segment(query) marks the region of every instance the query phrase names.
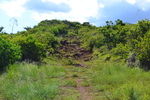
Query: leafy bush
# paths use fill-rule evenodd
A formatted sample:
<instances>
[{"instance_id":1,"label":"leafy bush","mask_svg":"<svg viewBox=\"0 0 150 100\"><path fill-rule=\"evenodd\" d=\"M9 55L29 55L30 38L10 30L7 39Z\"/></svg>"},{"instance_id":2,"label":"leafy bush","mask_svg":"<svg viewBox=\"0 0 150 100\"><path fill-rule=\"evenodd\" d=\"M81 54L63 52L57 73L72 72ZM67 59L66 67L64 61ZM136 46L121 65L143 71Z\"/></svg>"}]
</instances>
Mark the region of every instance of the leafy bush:
<instances>
[{"instance_id":1,"label":"leafy bush","mask_svg":"<svg viewBox=\"0 0 150 100\"><path fill-rule=\"evenodd\" d=\"M55 48L58 47L59 41L58 43L58 39L54 36L55 35L47 32L44 33L39 35L35 35L34 37L36 38L38 42L42 43L45 48L43 48L43 51L45 49L45 51L49 53L53 53Z\"/></svg>"},{"instance_id":2,"label":"leafy bush","mask_svg":"<svg viewBox=\"0 0 150 100\"><path fill-rule=\"evenodd\" d=\"M22 60L37 61L38 61L43 57L45 56L45 52L43 51L44 49L44 45L41 43L36 41L32 36L27 36L29 37L22 37L16 41L21 47L22 53Z\"/></svg>"},{"instance_id":3,"label":"leafy bush","mask_svg":"<svg viewBox=\"0 0 150 100\"><path fill-rule=\"evenodd\" d=\"M139 42L137 48L138 46L138 56L141 63L141 67L143 67L147 69L150 69L150 38L146 36L141 40L143 41Z\"/></svg>"},{"instance_id":4,"label":"leafy bush","mask_svg":"<svg viewBox=\"0 0 150 100\"><path fill-rule=\"evenodd\" d=\"M114 55L118 55L126 59L130 51L130 48L126 45L124 45L120 43L121 44L117 44L116 48L114 48L113 47L112 52Z\"/></svg>"},{"instance_id":5,"label":"leafy bush","mask_svg":"<svg viewBox=\"0 0 150 100\"><path fill-rule=\"evenodd\" d=\"M0 39L0 70L2 70L8 65L13 63L21 58L21 52L20 47L16 45L11 43L7 40L2 38L1 36Z\"/></svg>"}]
</instances>

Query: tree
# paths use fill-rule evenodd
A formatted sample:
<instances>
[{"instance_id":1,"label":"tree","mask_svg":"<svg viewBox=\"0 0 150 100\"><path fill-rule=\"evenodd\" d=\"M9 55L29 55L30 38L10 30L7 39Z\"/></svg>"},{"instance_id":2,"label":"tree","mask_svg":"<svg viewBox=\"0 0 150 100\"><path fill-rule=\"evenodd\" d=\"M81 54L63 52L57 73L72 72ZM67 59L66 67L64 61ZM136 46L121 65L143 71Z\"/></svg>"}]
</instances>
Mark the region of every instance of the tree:
<instances>
[{"instance_id":1,"label":"tree","mask_svg":"<svg viewBox=\"0 0 150 100\"><path fill-rule=\"evenodd\" d=\"M27 31L31 29L31 27L27 27L29 26L23 28Z\"/></svg>"},{"instance_id":2,"label":"tree","mask_svg":"<svg viewBox=\"0 0 150 100\"><path fill-rule=\"evenodd\" d=\"M126 24L124 23L123 22L123 21L119 19L118 19L115 21L117 26L118 25L124 26Z\"/></svg>"},{"instance_id":3,"label":"tree","mask_svg":"<svg viewBox=\"0 0 150 100\"><path fill-rule=\"evenodd\" d=\"M91 26L89 22L85 22L84 21L83 26Z\"/></svg>"},{"instance_id":4,"label":"tree","mask_svg":"<svg viewBox=\"0 0 150 100\"><path fill-rule=\"evenodd\" d=\"M141 42L138 42L137 50L139 59L141 64L141 66L142 68L150 70L150 36L147 36L147 35L143 38L142 38Z\"/></svg>"},{"instance_id":5,"label":"tree","mask_svg":"<svg viewBox=\"0 0 150 100\"><path fill-rule=\"evenodd\" d=\"M147 31L148 33L148 31L150 28L150 21L147 19L145 19L141 21L138 21L138 25L136 31L137 33L138 31L138 36L139 34L142 38Z\"/></svg>"},{"instance_id":6,"label":"tree","mask_svg":"<svg viewBox=\"0 0 150 100\"><path fill-rule=\"evenodd\" d=\"M4 69L6 66L15 62L21 58L21 52L20 47L16 45L1 37L0 38L0 71L4 70Z\"/></svg>"},{"instance_id":7,"label":"tree","mask_svg":"<svg viewBox=\"0 0 150 100\"><path fill-rule=\"evenodd\" d=\"M22 56L22 60L25 61L23 60L36 61L40 61L43 56L44 58L45 54L43 51L44 49L44 45L41 43L36 41L32 36L27 36L29 37L21 37L18 41L17 39L17 43L21 46Z\"/></svg>"}]
</instances>

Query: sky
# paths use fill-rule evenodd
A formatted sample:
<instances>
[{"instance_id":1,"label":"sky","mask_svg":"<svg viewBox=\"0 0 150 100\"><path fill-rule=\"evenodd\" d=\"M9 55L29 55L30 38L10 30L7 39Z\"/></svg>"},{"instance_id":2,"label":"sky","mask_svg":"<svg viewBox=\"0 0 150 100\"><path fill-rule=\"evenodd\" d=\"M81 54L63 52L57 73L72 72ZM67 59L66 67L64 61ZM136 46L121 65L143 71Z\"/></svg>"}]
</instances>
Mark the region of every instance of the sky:
<instances>
[{"instance_id":1,"label":"sky","mask_svg":"<svg viewBox=\"0 0 150 100\"><path fill-rule=\"evenodd\" d=\"M4 32L11 33L15 33L19 31L24 31L24 27L32 27L36 25L41 21L46 19L49 20L56 19L60 20L77 21L81 23L85 22L89 22L93 25L97 26L101 26L105 25L105 21L113 21L113 22L118 19L123 20L123 22L133 23L137 23L138 21L147 18L145 19L150 19L150 0L1 0L0 3L0 19L1 17L0 26L4 26Z\"/></svg>"}]
</instances>

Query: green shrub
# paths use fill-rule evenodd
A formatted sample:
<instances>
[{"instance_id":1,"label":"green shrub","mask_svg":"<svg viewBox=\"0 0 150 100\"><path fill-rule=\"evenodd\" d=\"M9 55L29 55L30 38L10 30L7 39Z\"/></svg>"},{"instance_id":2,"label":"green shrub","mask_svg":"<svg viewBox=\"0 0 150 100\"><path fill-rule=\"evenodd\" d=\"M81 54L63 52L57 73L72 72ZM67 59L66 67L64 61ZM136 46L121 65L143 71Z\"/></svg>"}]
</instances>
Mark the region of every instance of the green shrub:
<instances>
[{"instance_id":1,"label":"green shrub","mask_svg":"<svg viewBox=\"0 0 150 100\"><path fill-rule=\"evenodd\" d=\"M45 48L43 48L43 51L45 49L45 51L49 53L50 55L50 53L54 53L54 49L58 47L59 43L58 39L54 36L55 35L47 32L45 32L45 33L33 36L37 39L35 40L43 44Z\"/></svg>"},{"instance_id":2,"label":"green shrub","mask_svg":"<svg viewBox=\"0 0 150 100\"><path fill-rule=\"evenodd\" d=\"M143 41L139 42L137 48L138 46L138 56L141 64L141 68L142 67L145 69L150 69L150 38L146 36L141 40Z\"/></svg>"},{"instance_id":3,"label":"green shrub","mask_svg":"<svg viewBox=\"0 0 150 100\"><path fill-rule=\"evenodd\" d=\"M21 47L22 53L22 60L25 61L23 60L36 61L40 61L43 56L44 58L45 54L44 49L44 45L41 43L36 41L32 36L27 36L29 37L22 37L16 41Z\"/></svg>"},{"instance_id":4,"label":"green shrub","mask_svg":"<svg viewBox=\"0 0 150 100\"><path fill-rule=\"evenodd\" d=\"M128 45L125 45L121 43L119 45L118 43L116 47L112 49L112 53L115 55L122 56L120 57L127 58L128 55L130 51L130 49Z\"/></svg>"},{"instance_id":5,"label":"green shrub","mask_svg":"<svg viewBox=\"0 0 150 100\"><path fill-rule=\"evenodd\" d=\"M8 40L4 39L1 37L0 38L0 70L2 70L8 65L13 63L21 58L21 52L20 47L14 44L9 42Z\"/></svg>"},{"instance_id":6,"label":"green shrub","mask_svg":"<svg viewBox=\"0 0 150 100\"><path fill-rule=\"evenodd\" d=\"M149 100L150 99L149 92L149 85L145 86L142 82L140 83L141 82L136 83L138 82L129 82L127 83L126 83L119 87L119 88L115 90L114 94L114 98L112 99L119 100Z\"/></svg>"}]
</instances>

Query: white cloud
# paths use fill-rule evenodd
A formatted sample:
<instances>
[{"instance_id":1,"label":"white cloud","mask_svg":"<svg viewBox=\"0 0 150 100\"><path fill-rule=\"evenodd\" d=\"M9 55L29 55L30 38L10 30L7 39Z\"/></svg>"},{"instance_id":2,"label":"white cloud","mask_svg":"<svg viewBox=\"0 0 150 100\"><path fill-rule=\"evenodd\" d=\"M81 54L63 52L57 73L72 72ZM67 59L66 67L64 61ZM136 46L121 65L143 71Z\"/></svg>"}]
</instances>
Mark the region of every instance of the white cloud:
<instances>
[{"instance_id":1,"label":"white cloud","mask_svg":"<svg viewBox=\"0 0 150 100\"><path fill-rule=\"evenodd\" d=\"M21 17L21 16L24 12L29 11L32 13L31 15L33 19L40 21L46 19L66 19L72 21L78 21L82 23L82 22L89 21L90 18L94 18L97 19L102 16L104 16L105 15L101 15L101 8L102 10L109 6L111 7L114 4L126 2L130 4L138 6L138 7L144 11L145 11L148 9L150 9L150 0L41 0L42 2L47 3L52 2L56 4L56 5L59 4L63 3L69 6L70 8L71 9L67 12L60 12L62 11L57 12L47 11L43 13L35 12L35 10L31 10L31 9L26 10L26 8L24 8L24 3L25 5L27 1L31 1L29 0L16 0L6 1L2 0L4 1L0 1L0 9L4 10L6 14L10 16L11 17ZM34 5L34 0L33 3ZM36 2L35 3L36 5ZM44 11L44 8L43 9Z\"/></svg>"},{"instance_id":2,"label":"white cloud","mask_svg":"<svg viewBox=\"0 0 150 100\"><path fill-rule=\"evenodd\" d=\"M104 7L104 5L103 4L99 4L97 0L40 0L43 2L47 2L45 3L52 2L56 4L60 4L63 3L67 4L70 8L71 10L68 12L49 12L45 13L33 12L33 10L31 10L32 14L31 13L33 19L40 21L46 19L65 19L73 21L78 21L82 23L83 22L88 21L88 19L92 17L97 18L98 18L99 9ZM4 10L6 14L10 16L11 17L21 17L22 14L26 11L27 11L24 7L24 3L25 5L28 0L13 0L11 1L2 1L0 5L0 9ZM28 11L30 11L29 8Z\"/></svg>"},{"instance_id":3,"label":"white cloud","mask_svg":"<svg viewBox=\"0 0 150 100\"><path fill-rule=\"evenodd\" d=\"M67 4L69 5L71 9L70 11L66 13L58 12L42 13L40 13L34 12L32 17L36 20L40 21L46 19L66 19L72 21L78 21L82 23L82 22L89 21L87 20L91 17L98 18L99 8L100 8L98 3L97 0L69 0L71 1L63 0L59 0L59 2L69 3ZM53 0L48 0L51 1L55 1Z\"/></svg>"},{"instance_id":4,"label":"white cloud","mask_svg":"<svg viewBox=\"0 0 150 100\"><path fill-rule=\"evenodd\" d=\"M41 0L44 2L48 1L52 2L56 4L64 3L68 4L69 0Z\"/></svg>"},{"instance_id":5,"label":"white cloud","mask_svg":"<svg viewBox=\"0 0 150 100\"><path fill-rule=\"evenodd\" d=\"M138 6L140 6L138 7L144 11L148 10L149 8L150 10L150 5L149 7L150 3L150 0L136 0L137 7Z\"/></svg>"},{"instance_id":6,"label":"white cloud","mask_svg":"<svg viewBox=\"0 0 150 100\"><path fill-rule=\"evenodd\" d=\"M28 1L26 0L16 0L14 1L9 1L11 2L6 1L2 1L0 5L0 9L4 10L8 16L9 15L11 17L18 17L19 16L20 17L25 10L25 7L24 9L23 4L24 4Z\"/></svg>"},{"instance_id":7,"label":"white cloud","mask_svg":"<svg viewBox=\"0 0 150 100\"><path fill-rule=\"evenodd\" d=\"M136 0L126 0L127 2L131 4L135 4L136 2Z\"/></svg>"},{"instance_id":8,"label":"white cloud","mask_svg":"<svg viewBox=\"0 0 150 100\"><path fill-rule=\"evenodd\" d=\"M104 4L100 3L99 2L99 7L102 8L106 7L105 6Z\"/></svg>"},{"instance_id":9,"label":"white cloud","mask_svg":"<svg viewBox=\"0 0 150 100\"><path fill-rule=\"evenodd\" d=\"M72 10L71 10L70 14L73 16L78 18L78 17L82 18L85 17L83 18L92 17L99 17L97 16L98 14L99 6L97 0L70 0L69 4Z\"/></svg>"},{"instance_id":10,"label":"white cloud","mask_svg":"<svg viewBox=\"0 0 150 100\"><path fill-rule=\"evenodd\" d=\"M67 19L67 15L64 13L62 13L58 12L60 13L56 12L58 13L54 12L48 13L43 13L33 12L32 14L32 18L38 21L44 20L47 19L61 19L66 17Z\"/></svg>"}]
</instances>

